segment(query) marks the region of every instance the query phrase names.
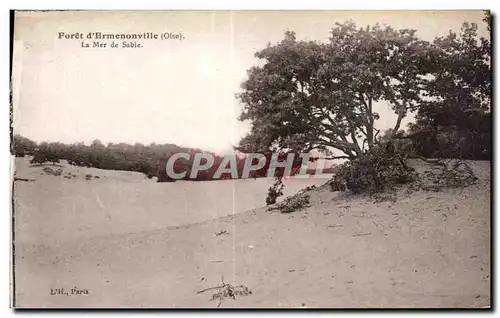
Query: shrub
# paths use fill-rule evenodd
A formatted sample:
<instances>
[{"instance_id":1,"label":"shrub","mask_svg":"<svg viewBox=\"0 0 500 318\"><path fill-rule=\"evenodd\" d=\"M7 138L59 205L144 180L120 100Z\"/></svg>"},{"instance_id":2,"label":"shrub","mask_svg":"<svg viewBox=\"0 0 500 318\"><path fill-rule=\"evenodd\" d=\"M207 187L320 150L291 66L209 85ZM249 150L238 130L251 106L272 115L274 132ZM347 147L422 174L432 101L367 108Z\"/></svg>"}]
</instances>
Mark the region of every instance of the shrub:
<instances>
[{"instance_id":1,"label":"shrub","mask_svg":"<svg viewBox=\"0 0 500 318\"><path fill-rule=\"evenodd\" d=\"M282 195L283 195L283 190L284 186L282 182L282 178L277 178L277 180L268 190L268 194L266 198L266 204L269 205L275 204L278 197Z\"/></svg>"},{"instance_id":2,"label":"shrub","mask_svg":"<svg viewBox=\"0 0 500 318\"><path fill-rule=\"evenodd\" d=\"M428 170L423 173L423 177L421 181L421 187L425 190L439 191L445 188L461 188L475 184L478 179L474 174L471 168L466 162L459 160L451 160L448 162L444 162L444 160L440 160L436 164L433 169Z\"/></svg>"},{"instance_id":3,"label":"shrub","mask_svg":"<svg viewBox=\"0 0 500 318\"><path fill-rule=\"evenodd\" d=\"M309 206L310 199L310 195L302 191L295 195L287 198L282 202L275 207L268 210L278 210L282 213L290 213L294 212L299 211Z\"/></svg>"},{"instance_id":4,"label":"shrub","mask_svg":"<svg viewBox=\"0 0 500 318\"><path fill-rule=\"evenodd\" d=\"M393 188L398 185L411 182L416 180L418 175L415 170L407 165L407 152L395 147L391 140L377 145L360 157L354 160L345 163L341 165L340 170L329 183L332 191L343 191L350 190L355 193L366 192L373 193L381 191L388 188Z\"/></svg>"},{"instance_id":5,"label":"shrub","mask_svg":"<svg viewBox=\"0 0 500 318\"><path fill-rule=\"evenodd\" d=\"M92 175L90 174L86 174L85 178L86 176L86 180L91 180L92 179Z\"/></svg>"}]
</instances>

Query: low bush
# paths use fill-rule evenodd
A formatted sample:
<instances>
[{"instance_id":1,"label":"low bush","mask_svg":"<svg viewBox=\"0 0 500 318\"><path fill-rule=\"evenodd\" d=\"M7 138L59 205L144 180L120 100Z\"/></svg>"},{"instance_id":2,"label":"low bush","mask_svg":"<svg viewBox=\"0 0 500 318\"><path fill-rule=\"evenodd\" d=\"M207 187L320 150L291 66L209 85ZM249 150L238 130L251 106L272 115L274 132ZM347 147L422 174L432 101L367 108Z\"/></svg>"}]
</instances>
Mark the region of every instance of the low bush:
<instances>
[{"instance_id":1,"label":"low bush","mask_svg":"<svg viewBox=\"0 0 500 318\"><path fill-rule=\"evenodd\" d=\"M367 192L372 193L378 192L388 188L394 189L398 185L415 181L418 176L414 168L410 167L407 163L407 152L395 147L391 141L377 145L360 157L354 160L342 164L339 171L329 183L332 191L343 191L350 190L355 193Z\"/></svg>"},{"instance_id":2,"label":"low bush","mask_svg":"<svg viewBox=\"0 0 500 318\"><path fill-rule=\"evenodd\" d=\"M282 202L281 202L274 207L268 209L267 211L278 210L282 213L290 213L294 212L299 211L310 206L310 195L305 192L307 191L301 191L295 195L288 197Z\"/></svg>"},{"instance_id":3,"label":"low bush","mask_svg":"<svg viewBox=\"0 0 500 318\"><path fill-rule=\"evenodd\" d=\"M424 172L420 182L420 187L424 189L424 190L439 191L445 188L463 188L475 184L478 179L474 174L470 166L465 161L457 160L450 160L447 162L440 160L434 165L434 167Z\"/></svg>"}]
</instances>

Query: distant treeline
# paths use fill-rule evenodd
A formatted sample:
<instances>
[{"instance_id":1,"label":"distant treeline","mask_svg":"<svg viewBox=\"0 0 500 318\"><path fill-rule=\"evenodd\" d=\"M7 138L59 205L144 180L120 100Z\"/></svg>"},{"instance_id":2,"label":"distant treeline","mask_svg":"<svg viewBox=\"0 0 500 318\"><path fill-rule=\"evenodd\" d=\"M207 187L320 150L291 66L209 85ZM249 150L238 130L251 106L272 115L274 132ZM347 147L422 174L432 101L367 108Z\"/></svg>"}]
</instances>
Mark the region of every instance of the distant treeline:
<instances>
[{"instance_id":1,"label":"distant treeline","mask_svg":"<svg viewBox=\"0 0 500 318\"><path fill-rule=\"evenodd\" d=\"M157 182L168 182L175 181L167 176L166 169L166 164L171 155L178 153L187 153L191 156L189 160L182 158L176 160L174 164L174 172L179 173L186 172L186 179L200 181L215 180L214 175L223 161L223 157L212 153L214 160L214 165L207 170L199 171L195 178L189 178L194 159L195 153L208 153L204 150L181 147L174 144L155 144L145 145L138 143L132 145L125 143L109 143L105 145L97 139L88 146L81 142L70 144L65 144L58 142L45 142L37 143L20 135L14 135L12 151L15 156L20 157L27 155L33 156L30 163L39 164L47 162L57 163L61 160L65 160L72 165L111 170L119 170L140 172L149 178L157 177ZM270 160L267 160L266 166L258 170L250 172L250 178L266 177ZM241 177L244 168L246 157L242 156L236 156L238 176ZM297 155L293 166L296 174L302 164L301 160ZM223 173L219 179L231 179L231 173ZM283 174L285 168L276 168L276 176ZM307 174L314 174L314 170L309 169ZM201 164L205 164L207 159L202 159ZM330 169L324 169L323 173L328 173ZM254 159L253 164L257 163L259 159ZM265 157L270 158L271 153Z\"/></svg>"}]
</instances>

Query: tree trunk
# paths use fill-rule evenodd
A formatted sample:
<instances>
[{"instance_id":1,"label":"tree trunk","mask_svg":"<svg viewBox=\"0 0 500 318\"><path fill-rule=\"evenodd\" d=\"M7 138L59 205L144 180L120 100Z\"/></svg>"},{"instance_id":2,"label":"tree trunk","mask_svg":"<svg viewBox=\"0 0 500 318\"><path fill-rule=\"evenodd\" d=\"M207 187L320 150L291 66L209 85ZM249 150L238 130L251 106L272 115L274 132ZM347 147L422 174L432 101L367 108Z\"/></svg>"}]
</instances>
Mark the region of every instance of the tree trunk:
<instances>
[{"instance_id":1,"label":"tree trunk","mask_svg":"<svg viewBox=\"0 0 500 318\"><path fill-rule=\"evenodd\" d=\"M368 99L368 108L367 113L368 117L367 132L367 138L368 148L370 151L373 147L374 141L374 119L372 109L372 99L370 96Z\"/></svg>"},{"instance_id":2,"label":"tree trunk","mask_svg":"<svg viewBox=\"0 0 500 318\"><path fill-rule=\"evenodd\" d=\"M396 124L394 128L393 129L392 134L394 135L399 131L401 124L402 120L404 117L404 112L405 111L401 110L398 112L398 116Z\"/></svg>"}]
</instances>

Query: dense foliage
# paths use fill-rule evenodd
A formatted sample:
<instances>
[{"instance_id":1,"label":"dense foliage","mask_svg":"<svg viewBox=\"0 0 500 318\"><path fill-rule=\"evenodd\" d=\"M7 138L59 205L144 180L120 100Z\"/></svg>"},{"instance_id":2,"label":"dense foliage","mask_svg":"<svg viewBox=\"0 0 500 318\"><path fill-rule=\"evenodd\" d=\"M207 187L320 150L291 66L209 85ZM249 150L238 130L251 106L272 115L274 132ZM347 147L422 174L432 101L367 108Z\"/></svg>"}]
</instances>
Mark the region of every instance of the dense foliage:
<instances>
[{"instance_id":1,"label":"dense foliage","mask_svg":"<svg viewBox=\"0 0 500 318\"><path fill-rule=\"evenodd\" d=\"M464 23L461 32L457 34L452 32L431 42L419 40L416 30L396 30L390 27L377 25L358 28L353 22L335 23L329 42L298 41L294 32L287 31L283 40L260 51L255 54L263 63L250 69L239 97L245 108L239 120L249 120L252 124L250 133L241 140L237 148L243 152L266 151L286 152L291 151L308 152L315 149L333 158L355 159L374 148L379 141L379 131L375 125L380 116L374 107L386 104L394 113L396 118L391 129L393 136L399 133L403 119L411 112L416 113L417 121L411 126L410 135L419 154L426 156L443 156L481 158L489 158L491 127L490 105L491 101L491 72L490 67L491 45L489 40L478 37L476 23ZM492 23L487 14L484 22Z\"/></svg>"},{"instance_id":2,"label":"dense foliage","mask_svg":"<svg viewBox=\"0 0 500 318\"><path fill-rule=\"evenodd\" d=\"M18 157L23 157L26 155L32 155L34 152L37 146L35 142L16 133L13 137L11 150L12 154L13 154Z\"/></svg>"},{"instance_id":3,"label":"dense foliage","mask_svg":"<svg viewBox=\"0 0 500 318\"><path fill-rule=\"evenodd\" d=\"M418 110L415 123L410 126L410 136L414 142L416 151L421 155L427 157L461 158L466 159L491 159L491 44L489 39L479 38L477 34L477 25L464 23L460 33L450 32L447 36L436 38L431 47L433 56L439 63L430 79L426 82L425 89L428 98L422 102ZM486 14L484 22L492 23Z\"/></svg>"},{"instance_id":4,"label":"dense foliage","mask_svg":"<svg viewBox=\"0 0 500 318\"><path fill-rule=\"evenodd\" d=\"M425 75L432 71L432 66L428 58L429 44L418 39L414 30L397 30L377 25L373 27L359 28L352 22L337 23L331 31L331 40L327 43L296 40L295 33L287 32L283 41L257 52L256 56L265 62L263 66L250 68L248 78L242 85L243 92L239 96L245 107L239 120L250 120L253 124L250 133L241 140L238 149L242 151L299 151L306 152L316 149L331 156L333 148L342 153L338 158L354 159L376 144L377 134L375 122L379 117L374 104L384 102L398 115L392 131L398 132L402 120L412 108L416 107L421 100L421 94Z\"/></svg>"}]
</instances>

